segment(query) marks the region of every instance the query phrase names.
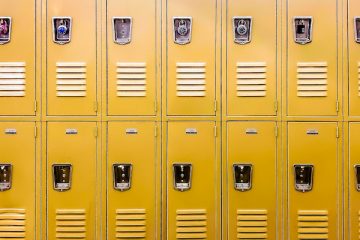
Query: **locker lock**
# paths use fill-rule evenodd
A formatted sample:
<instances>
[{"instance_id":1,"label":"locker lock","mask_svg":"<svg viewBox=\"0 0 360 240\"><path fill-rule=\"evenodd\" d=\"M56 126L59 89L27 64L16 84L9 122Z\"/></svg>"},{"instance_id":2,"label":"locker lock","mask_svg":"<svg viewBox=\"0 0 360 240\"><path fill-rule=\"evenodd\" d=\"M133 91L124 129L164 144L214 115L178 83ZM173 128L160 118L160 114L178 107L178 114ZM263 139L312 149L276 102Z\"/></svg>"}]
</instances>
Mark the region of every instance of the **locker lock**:
<instances>
[{"instance_id":1,"label":"locker lock","mask_svg":"<svg viewBox=\"0 0 360 240\"><path fill-rule=\"evenodd\" d=\"M68 30L66 26L67 25L59 25L57 30L59 35L65 35L66 34Z\"/></svg>"},{"instance_id":2,"label":"locker lock","mask_svg":"<svg viewBox=\"0 0 360 240\"><path fill-rule=\"evenodd\" d=\"M313 21L312 17L295 17L294 20L294 41L299 44L303 44L302 45L310 43L312 40L312 35Z\"/></svg>"},{"instance_id":3,"label":"locker lock","mask_svg":"<svg viewBox=\"0 0 360 240\"><path fill-rule=\"evenodd\" d=\"M186 191L191 189L192 169L192 164L173 164L174 187L176 191Z\"/></svg>"},{"instance_id":4,"label":"locker lock","mask_svg":"<svg viewBox=\"0 0 360 240\"><path fill-rule=\"evenodd\" d=\"M360 43L360 17L355 17L354 20L354 25L355 37L355 41L356 43Z\"/></svg>"},{"instance_id":5,"label":"locker lock","mask_svg":"<svg viewBox=\"0 0 360 240\"><path fill-rule=\"evenodd\" d=\"M355 168L356 184L356 188L358 192L359 191L360 193L360 165L356 165L354 166Z\"/></svg>"},{"instance_id":6,"label":"locker lock","mask_svg":"<svg viewBox=\"0 0 360 240\"><path fill-rule=\"evenodd\" d=\"M235 43L240 44L246 44L250 42L251 40L252 21L252 17L246 16L235 16L237 17L233 17L233 29L234 39Z\"/></svg>"},{"instance_id":7,"label":"locker lock","mask_svg":"<svg viewBox=\"0 0 360 240\"><path fill-rule=\"evenodd\" d=\"M304 165L294 165L295 179L295 189L300 192L308 192L312 190L313 184L313 178L314 166L312 165L306 164Z\"/></svg>"},{"instance_id":8,"label":"locker lock","mask_svg":"<svg viewBox=\"0 0 360 240\"><path fill-rule=\"evenodd\" d=\"M233 167L234 183L234 187L236 190L244 192L245 191L249 191L252 187L252 174L253 168L252 164L234 164Z\"/></svg>"},{"instance_id":9,"label":"locker lock","mask_svg":"<svg viewBox=\"0 0 360 240\"><path fill-rule=\"evenodd\" d=\"M69 17L53 17L53 41L58 44L65 44L70 42L71 41L71 37L72 19Z\"/></svg>"},{"instance_id":10,"label":"locker lock","mask_svg":"<svg viewBox=\"0 0 360 240\"><path fill-rule=\"evenodd\" d=\"M10 164L0 164L0 191L6 191L11 189L12 177L12 165Z\"/></svg>"},{"instance_id":11,"label":"locker lock","mask_svg":"<svg viewBox=\"0 0 360 240\"><path fill-rule=\"evenodd\" d=\"M185 36L187 34L188 30L188 28L187 28L185 20L184 21L183 19L179 21L178 29L177 30L178 34L182 35L180 36Z\"/></svg>"},{"instance_id":12,"label":"locker lock","mask_svg":"<svg viewBox=\"0 0 360 240\"><path fill-rule=\"evenodd\" d=\"M11 25L11 18L9 17L0 17L0 44L4 44L9 42L10 41Z\"/></svg>"},{"instance_id":13,"label":"locker lock","mask_svg":"<svg viewBox=\"0 0 360 240\"><path fill-rule=\"evenodd\" d=\"M174 17L173 20L173 26L174 42L177 44L184 45L190 43L191 39L192 29L192 18L190 17Z\"/></svg>"},{"instance_id":14,"label":"locker lock","mask_svg":"<svg viewBox=\"0 0 360 240\"><path fill-rule=\"evenodd\" d=\"M55 164L52 166L53 170L53 184L54 190L62 192L67 191L71 189L72 173L72 165L70 164Z\"/></svg>"},{"instance_id":15,"label":"locker lock","mask_svg":"<svg viewBox=\"0 0 360 240\"><path fill-rule=\"evenodd\" d=\"M131 42L132 34L132 18L130 17L113 17L113 33L114 41L116 44L123 45L127 44Z\"/></svg>"},{"instance_id":16,"label":"locker lock","mask_svg":"<svg viewBox=\"0 0 360 240\"><path fill-rule=\"evenodd\" d=\"M130 190L131 186L131 185L132 165L133 164L114 164L113 167L113 178L114 182L113 185L115 190L124 191Z\"/></svg>"}]
</instances>

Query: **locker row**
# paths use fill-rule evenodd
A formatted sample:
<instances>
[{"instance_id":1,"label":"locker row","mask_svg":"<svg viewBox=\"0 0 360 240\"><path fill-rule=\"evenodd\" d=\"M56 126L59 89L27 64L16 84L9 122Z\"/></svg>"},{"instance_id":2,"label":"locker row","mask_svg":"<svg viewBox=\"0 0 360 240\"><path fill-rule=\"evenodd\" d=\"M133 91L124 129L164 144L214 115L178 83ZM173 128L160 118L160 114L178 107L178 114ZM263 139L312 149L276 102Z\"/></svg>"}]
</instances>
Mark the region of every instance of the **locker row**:
<instances>
[{"instance_id":1,"label":"locker row","mask_svg":"<svg viewBox=\"0 0 360 240\"><path fill-rule=\"evenodd\" d=\"M359 239L360 187L360 123L354 122L346 124L335 122L299 122L279 123L268 121L229 121L220 126L214 121L176 121L160 124L156 122L104 122L50 122L42 124L31 122L0 122L0 239L130 239L232 239Z\"/></svg>"},{"instance_id":2,"label":"locker row","mask_svg":"<svg viewBox=\"0 0 360 240\"><path fill-rule=\"evenodd\" d=\"M9 1L1 0L0 19L0 116L33 116L39 114L43 116L150 116L218 116L222 107L224 116L278 116L281 109L283 116L295 117L314 116L340 117L344 115L353 117L360 116L359 68L360 56L360 4L355 0L258 0L254 1L238 0L181 0L74 0L15 0Z\"/></svg>"}]
</instances>

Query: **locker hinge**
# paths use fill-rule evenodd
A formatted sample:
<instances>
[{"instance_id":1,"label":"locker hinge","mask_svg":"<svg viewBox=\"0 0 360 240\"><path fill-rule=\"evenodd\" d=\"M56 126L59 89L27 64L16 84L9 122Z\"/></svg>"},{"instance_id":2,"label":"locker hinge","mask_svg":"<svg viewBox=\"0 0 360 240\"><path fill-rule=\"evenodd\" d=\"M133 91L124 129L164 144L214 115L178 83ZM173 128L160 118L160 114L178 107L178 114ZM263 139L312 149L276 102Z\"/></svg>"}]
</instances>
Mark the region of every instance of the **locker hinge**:
<instances>
[{"instance_id":1,"label":"locker hinge","mask_svg":"<svg viewBox=\"0 0 360 240\"><path fill-rule=\"evenodd\" d=\"M337 127L336 130L336 138L339 138L339 127Z\"/></svg>"},{"instance_id":2,"label":"locker hinge","mask_svg":"<svg viewBox=\"0 0 360 240\"><path fill-rule=\"evenodd\" d=\"M336 104L336 112L339 112L339 101L337 101Z\"/></svg>"},{"instance_id":3,"label":"locker hinge","mask_svg":"<svg viewBox=\"0 0 360 240\"><path fill-rule=\"evenodd\" d=\"M215 99L214 104L214 111L217 112L217 101Z\"/></svg>"},{"instance_id":4,"label":"locker hinge","mask_svg":"<svg viewBox=\"0 0 360 240\"><path fill-rule=\"evenodd\" d=\"M214 129L214 136L217 137L217 126L215 126Z\"/></svg>"},{"instance_id":5,"label":"locker hinge","mask_svg":"<svg viewBox=\"0 0 360 240\"><path fill-rule=\"evenodd\" d=\"M37 101L34 101L34 112L37 112Z\"/></svg>"},{"instance_id":6,"label":"locker hinge","mask_svg":"<svg viewBox=\"0 0 360 240\"><path fill-rule=\"evenodd\" d=\"M94 127L94 137L98 137L98 127Z\"/></svg>"},{"instance_id":7,"label":"locker hinge","mask_svg":"<svg viewBox=\"0 0 360 240\"><path fill-rule=\"evenodd\" d=\"M156 114L157 112L157 101L155 101L154 104L154 110Z\"/></svg>"},{"instance_id":8,"label":"locker hinge","mask_svg":"<svg viewBox=\"0 0 360 240\"><path fill-rule=\"evenodd\" d=\"M98 110L98 102L96 101L94 101L94 112L97 112Z\"/></svg>"},{"instance_id":9,"label":"locker hinge","mask_svg":"<svg viewBox=\"0 0 360 240\"><path fill-rule=\"evenodd\" d=\"M278 126L275 126L275 136L277 139L278 135Z\"/></svg>"},{"instance_id":10,"label":"locker hinge","mask_svg":"<svg viewBox=\"0 0 360 240\"><path fill-rule=\"evenodd\" d=\"M35 126L34 131L34 137L37 138L37 126Z\"/></svg>"},{"instance_id":11,"label":"locker hinge","mask_svg":"<svg viewBox=\"0 0 360 240\"><path fill-rule=\"evenodd\" d=\"M154 132L154 136L157 137L157 126L155 126Z\"/></svg>"},{"instance_id":12,"label":"locker hinge","mask_svg":"<svg viewBox=\"0 0 360 240\"><path fill-rule=\"evenodd\" d=\"M274 104L274 110L276 114L278 111L278 101L275 101Z\"/></svg>"}]
</instances>

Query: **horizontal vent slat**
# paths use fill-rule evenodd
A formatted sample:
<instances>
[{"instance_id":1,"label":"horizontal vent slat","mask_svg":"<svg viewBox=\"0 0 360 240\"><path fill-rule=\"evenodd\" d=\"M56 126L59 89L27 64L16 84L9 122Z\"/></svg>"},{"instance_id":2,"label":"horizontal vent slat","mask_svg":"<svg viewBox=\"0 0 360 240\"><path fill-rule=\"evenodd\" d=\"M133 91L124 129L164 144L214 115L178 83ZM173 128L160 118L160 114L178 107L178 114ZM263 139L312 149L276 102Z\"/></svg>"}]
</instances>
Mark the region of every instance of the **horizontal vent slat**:
<instances>
[{"instance_id":1,"label":"horizontal vent slat","mask_svg":"<svg viewBox=\"0 0 360 240\"><path fill-rule=\"evenodd\" d=\"M23 97L26 95L25 90L26 92L26 73L25 62L0 62L0 97Z\"/></svg>"},{"instance_id":2,"label":"horizontal vent slat","mask_svg":"<svg viewBox=\"0 0 360 240\"><path fill-rule=\"evenodd\" d=\"M327 97L328 88L327 84L328 84L327 74L328 70L326 62L299 62L297 65L297 97Z\"/></svg>"},{"instance_id":3,"label":"horizontal vent slat","mask_svg":"<svg viewBox=\"0 0 360 240\"><path fill-rule=\"evenodd\" d=\"M177 68L176 70L177 74L176 88L178 97L206 97L206 63L201 62L195 63L197 62L183 62L176 64Z\"/></svg>"},{"instance_id":4,"label":"horizontal vent slat","mask_svg":"<svg viewBox=\"0 0 360 240\"><path fill-rule=\"evenodd\" d=\"M268 222L268 216L267 218L268 211L265 209L237 209L237 239L267 239L267 235L268 229L267 230Z\"/></svg>"},{"instance_id":5,"label":"horizontal vent slat","mask_svg":"<svg viewBox=\"0 0 360 240\"><path fill-rule=\"evenodd\" d=\"M146 85L147 78L146 75L146 62L118 62L116 65L117 78L116 85L117 85L116 90L116 95L119 97L145 97L147 88Z\"/></svg>"},{"instance_id":6,"label":"horizontal vent slat","mask_svg":"<svg viewBox=\"0 0 360 240\"><path fill-rule=\"evenodd\" d=\"M328 239L328 231L329 233L328 224L328 211L326 210L299 210L297 219L298 221L298 231L297 229L299 239Z\"/></svg>"},{"instance_id":7,"label":"horizontal vent slat","mask_svg":"<svg viewBox=\"0 0 360 240\"><path fill-rule=\"evenodd\" d=\"M145 238L146 236L146 210L144 209L116 209L115 214L116 212L116 238L120 239Z\"/></svg>"},{"instance_id":8,"label":"horizontal vent slat","mask_svg":"<svg viewBox=\"0 0 360 240\"><path fill-rule=\"evenodd\" d=\"M202 239L207 237L207 213L206 209L177 209L176 212L176 227L177 225L176 232L177 232L176 239Z\"/></svg>"},{"instance_id":9,"label":"horizontal vent slat","mask_svg":"<svg viewBox=\"0 0 360 240\"><path fill-rule=\"evenodd\" d=\"M0 211L0 239L9 238L13 239L18 238L25 239L26 233L26 210L21 208L1 208Z\"/></svg>"},{"instance_id":10,"label":"horizontal vent slat","mask_svg":"<svg viewBox=\"0 0 360 240\"><path fill-rule=\"evenodd\" d=\"M238 62L236 71L237 75L237 79L236 83L237 85L236 89L238 97L266 97L267 72L266 63L262 62Z\"/></svg>"},{"instance_id":11,"label":"horizontal vent slat","mask_svg":"<svg viewBox=\"0 0 360 240\"><path fill-rule=\"evenodd\" d=\"M87 70L85 62L59 62L55 65L57 66L56 73L57 71L56 80L56 89L58 97L85 97L86 95L87 85L86 80L87 82Z\"/></svg>"},{"instance_id":12,"label":"horizontal vent slat","mask_svg":"<svg viewBox=\"0 0 360 240\"><path fill-rule=\"evenodd\" d=\"M56 209L56 238L63 239L82 239L86 238L86 213L85 209Z\"/></svg>"}]
</instances>

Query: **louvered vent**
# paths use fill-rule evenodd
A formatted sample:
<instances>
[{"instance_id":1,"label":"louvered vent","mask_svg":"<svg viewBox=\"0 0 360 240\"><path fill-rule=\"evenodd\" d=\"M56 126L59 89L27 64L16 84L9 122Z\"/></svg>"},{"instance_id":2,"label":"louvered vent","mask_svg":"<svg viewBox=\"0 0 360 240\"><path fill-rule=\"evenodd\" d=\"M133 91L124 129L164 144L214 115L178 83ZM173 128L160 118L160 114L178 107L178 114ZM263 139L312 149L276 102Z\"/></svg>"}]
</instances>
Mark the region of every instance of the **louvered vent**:
<instances>
[{"instance_id":1,"label":"louvered vent","mask_svg":"<svg viewBox=\"0 0 360 240\"><path fill-rule=\"evenodd\" d=\"M0 239L25 239L26 235L26 213L25 209L16 209L12 208L8 209L2 208L4 209L0 209Z\"/></svg>"},{"instance_id":2,"label":"louvered vent","mask_svg":"<svg viewBox=\"0 0 360 240\"><path fill-rule=\"evenodd\" d=\"M176 231L177 233L176 238L179 239L206 239L207 237L207 213L205 209L186 209L182 210L177 210L176 223L177 228Z\"/></svg>"},{"instance_id":3,"label":"louvered vent","mask_svg":"<svg viewBox=\"0 0 360 240\"><path fill-rule=\"evenodd\" d=\"M144 209L117 209L116 212L116 238L119 239L145 239L146 235L146 210Z\"/></svg>"},{"instance_id":4,"label":"louvered vent","mask_svg":"<svg viewBox=\"0 0 360 240\"><path fill-rule=\"evenodd\" d=\"M328 239L328 211L324 210L299 210L298 213L298 239Z\"/></svg>"},{"instance_id":5,"label":"louvered vent","mask_svg":"<svg viewBox=\"0 0 360 240\"><path fill-rule=\"evenodd\" d=\"M57 68L57 97L86 97L86 87L87 89L86 80L86 63L82 62L59 62L56 64Z\"/></svg>"},{"instance_id":6,"label":"louvered vent","mask_svg":"<svg viewBox=\"0 0 360 240\"><path fill-rule=\"evenodd\" d=\"M297 92L297 96L302 97L326 97L328 88L327 85L328 84L327 75L328 68L327 62L299 62L297 65Z\"/></svg>"},{"instance_id":7,"label":"louvered vent","mask_svg":"<svg viewBox=\"0 0 360 240\"><path fill-rule=\"evenodd\" d=\"M177 63L177 97L204 97L206 94L206 63L200 62L184 62L180 63Z\"/></svg>"},{"instance_id":8,"label":"louvered vent","mask_svg":"<svg viewBox=\"0 0 360 240\"><path fill-rule=\"evenodd\" d=\"M140 62L118 62L117 65L117 97L146 97L146 63Z\"/></svg>"},{"instance_id":9,"label":"louvered vent","mask_svg":"<svg viewBox=\"0 0 360 240\"><path fill-rule=\"evenodd\" d=\"M266 96L266 85L267 77L266 73L267 67L265 62L237 62L237 97L262 97Z\"/></svg>"},{"instance_id":10,"label":"louvered vent","mask_svg":"<svg viewBox=\"0 0 360 240\"><path fill-rule=\"evenodd\" d=\"M56 238L59 239L85 239L86 237L86 213L84 209L60 209L56 210Z\"/></svg>"},{"instance_id":11,"label":"louvered vent","mask_svg":"<svg viewBox=\"0 0 360 240\"><path fill-rule=\"evenodd\" d=\"M268 239L268 233L267 235L268 230L267 227L268 223L267 210L246 210L238 209L237 212L237 239Z\"/></svg>"},{"instance_id":12,"label":"louvered vent","mask_svg":"<svg viewBox=\"0 0 360 240\"><path fill-rule=\"evenodd\" d=\"M26 82L26 68L25 70L26 64L23 62L0 62L0 97L21 97L25 96Z\"/></svg>"}]
</instances>

